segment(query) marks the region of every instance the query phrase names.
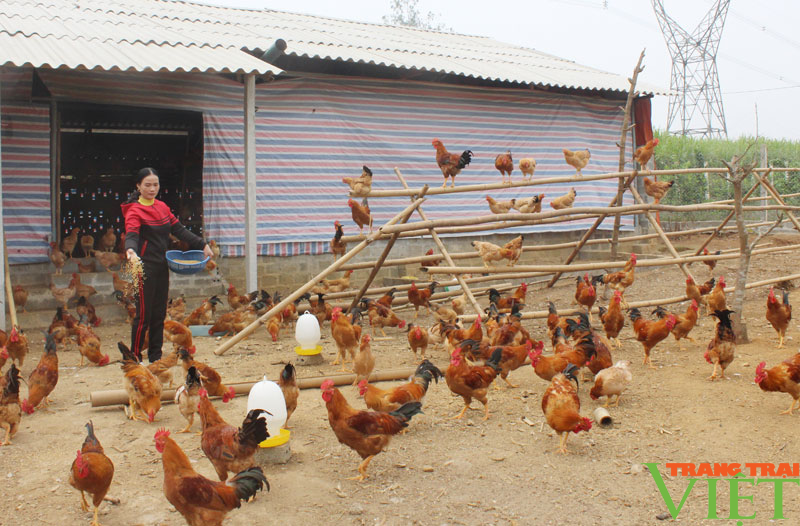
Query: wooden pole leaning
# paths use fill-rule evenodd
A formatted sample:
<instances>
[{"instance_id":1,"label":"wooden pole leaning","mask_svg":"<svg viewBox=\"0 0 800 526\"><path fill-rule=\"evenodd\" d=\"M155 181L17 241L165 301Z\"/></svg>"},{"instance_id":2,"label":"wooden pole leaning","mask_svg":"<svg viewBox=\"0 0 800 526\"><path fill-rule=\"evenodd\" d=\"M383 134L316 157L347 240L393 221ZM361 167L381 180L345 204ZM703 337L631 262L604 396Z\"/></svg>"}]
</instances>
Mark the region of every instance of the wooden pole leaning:
<instances>
[{"instance_id":1,"label":"wooden pole leaning","mask_svg":"<svg viewBox=\"0 0 800 526\"><path fill-rule=\"evenodd\" d=\"M374 241L381 237L383 228L394 224L406 218L419 206L424 202L426 198L420 198L415 200L402 211L352 249L301 287L290 294L260 317L221 345L214 352L218 357L237 344L252 332L257 329L262 322L282 311L289 304L309 290L317 283L333 272L337 270Z\"/></svg>"},{"instance_id":2,"label":"wooden pole leaning","mask_svg":"<svg viewBox=\"0 0 800 526\"><path fill-rule=\"evenodd\" d=\"M454 276L475 310L477 314L481 314L482 310L475 297L460 274ZM446 248L433 227L429 227L429 232L441 253L450 266L456 265L450 256ZM398 168L395 167L394 171L404 188L408 190L409 186L402 175ZM427 217L421 207L416 208L417 213L423 221L427 221Z\"/></svg>"},{"instance_id":3,"label":"wooden pole leaning","mask_svg":"<svg viewBox=\"0 0 800 526\"><path fill-rule=\"evenodd\" d=\"M368 277L354 298L348 310L349 313L360 301L373 281L379 271L382 267L384 262L388 256L400 233L396 232L389 239L381 255L374 264ZM429 189L429 185L425 185L420 191L416 198L423 198ZM401 219L399 224L403 224L409 219L410 214ZM417 211L419 211L419 207L417 207Z\"/></svg>"},{"instance_id":4,"label":"wooden pole leaning","mask_svg":"<svg viewBox=\"0 0 800 526\"><path fill-rule=\"evenodd\" d=\"M15 302L13 296L13 291L11 281L10 267L8 260L8 253L5 238L3 234L4 272L5 270L5 289L7 297L7 300L12 327L18 327L18 323Z\"/></svg>"},{"instance_id":5,"label":"wooden pole leaning","mask_svg":"<svg viewBox=\"0 0 800 526\"><path fill-rule=\"evenodd\" d=\"M773 199L781 205L786 206L786 204L784 200L776 190L772 184L767 178L769 172L764 174L754 174L758 179L760 183L767 191L771 195ZM791 211L787 210L783 213L785 213L798 231L800 232L800 223L792 213Z\"/></svg>"}]
</instances>

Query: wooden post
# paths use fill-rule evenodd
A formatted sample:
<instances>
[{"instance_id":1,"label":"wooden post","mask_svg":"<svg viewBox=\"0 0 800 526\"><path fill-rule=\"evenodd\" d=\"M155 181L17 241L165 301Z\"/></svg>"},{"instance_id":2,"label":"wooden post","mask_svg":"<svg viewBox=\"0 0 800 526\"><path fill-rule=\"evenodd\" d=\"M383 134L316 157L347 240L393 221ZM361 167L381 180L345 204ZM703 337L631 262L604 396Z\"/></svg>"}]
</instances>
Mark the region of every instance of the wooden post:
<instances>
[{"instance_id":1,"label":"wooden post","mask_svg":"<svg viewBox=\"0 0 800 526\"><path fill-rule=\"evenodd\" d=\"M290 303L298 298L331 273L337 270L348 261L381 236L381 227L352 249L301 287L292 293L238 333L218 347L213 353L219 357L259 327L262 322L282 311ZM421 198L416 200L383 226L391 225L409 216L425 199Z\"/></svg>"},{"instance_id":2,"label":"wooden post","mask_svg":"<svg viewBox=\"0 0 800 526\"><path fill-rule=\"evenodd\" d=\"M258 290L257 255L257 192L255 128L255 74L247 74L244 80L244 152L245 198L244 216L245 234L245 282L247 291Z\"/></svg>"},{"instance_id":3,"label":"wooden post","mask_svg":"<svg viewBox=\"0 0 800 526\"><path fill-rule=\"evenodd\" d=\"M19 327L16 313L15 302L13 296L13 291L11 281L11 277L8 259L8 255L5 237L3 232L3 248L4 270L4 275L5 289L11 322L11 327Z\"/></svg>"},{"instance_id":4,"label":"wooden post","mask_svg":"<svg viewBox=\"0 0 800 526\"><path fill-rule=\"evenodd\" d=\"M475 310L477 314L481 314L482 310L474 296L461 275L460 274L453 276L458 280L459 284ZM446 248L433 227L429 227L429 231L431 236L445 259L449 265L453 266L455 265ZM409 187L407 183L398 168L395 167L394 171L404 188L408 189ZM419 207L417 207L417 213L423 221L427 221L427 218L423 210Z\"/></svg>"},{"instance_id":5,"label":"wooden post","mask_svg":"<svg viewBox=\"0 0 800 526\"><path fill-rule=\"evenodd\" d=\"M389 254L400 233L396 232L391 236L386 245L382 254L374 264L368 277L354 298L348 310L348 312L354 309L369 288L369 287L379 271L382 267L384 262ZM423 198L429 189L429 185L425 185L420 191L417 198ZM406 222L410 216L410 213L399 222L401 224Z\"/></svg>"},{"instance_id":6,"label":"wooden post","mask_svg":"<svg viewBox=\"0 0 800 526\"><path fill-rule=\"evenodd\" d=\"M7 262L8 258L5 242L5 235L3 217L3 194L2 190L3 184L2 153L2 134L1 130L2 120L2 101L0 96L0 232L3 236L3 244L2 248L4 261ZM6 323L6 305L2 300L2 296L0 296L0 328L8 330ZM9 277L5 263L0 272L0 279L8 284ZM15 312L15 308L13 305L13 295L8 295L11 307L9 310L10 313ZM0 95L2 92L2 75L0 75Z\"/></svg>"}]
</instances>

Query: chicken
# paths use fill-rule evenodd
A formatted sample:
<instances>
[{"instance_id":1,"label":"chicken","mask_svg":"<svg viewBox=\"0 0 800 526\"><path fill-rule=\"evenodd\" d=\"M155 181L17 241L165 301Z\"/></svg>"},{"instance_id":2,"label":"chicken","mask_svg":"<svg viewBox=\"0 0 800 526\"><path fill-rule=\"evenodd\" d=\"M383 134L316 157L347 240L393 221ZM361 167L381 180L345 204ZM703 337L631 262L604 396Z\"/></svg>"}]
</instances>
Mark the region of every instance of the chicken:
<instances>
[{"instance_id":1,"label":"chicken","mask_svg":"<svg viewBox=\"0 0 800 526\"><path fill-rule=\"evenodd\" d=\"M178 407L181 414L187 421L187 425L178 433L188 433L193 425L194 417L198 410L199 398L199 391L202 386L202 382L196 367L190 367L186 375L185 382L176 391L174 397L174 404Z\"/></svg>"},{"instance_id":2,"label":"chicken","mask_svg":"<svg viewBox=\"0 0 800 526\"><path fill-rule=\"evenodd\" d=\"M523 175L523 178L529 178L531 181L536 167L536 161L532 158L521 158L518 164L519 168Z\"/></svg>"},{"instance_id":3,"label":"chicken","mask_svg":"<svg viewBox=\"0 0 800 526\"><path fill-rule=\"evenodd\" d=\"M576 390L570 383L570 379L574 380L577 386L577 379L574 375L575 367L569 364L563 372L553 377L542 398L542 410L549 426L561 437L558 453L567 454L567 442L570 432L578 433L582 431L590 431L593 422L588 418L580 416L580 400Z\"/></svg>"},{"instance_id":4,"label":"chicken","mask_svg":"<svg viewBox=\"0 0 800 526\"><path fill-rule=\"evenodd\" d=\"M202 426L201 448L214 467L220 480L225 481L228 477L228 472L235 474L255 465L254 456L258 445L269 437L266 420L260 416L268 413L263 409L253 409L248 412L240 428L229 425L219 414L208 397L207 391L201 387L199 391L200 400L198 410Z\"/></svg>"},{"instance_id":5,"label":"chicken","mask_svg":"<svg viewBox=\"0 0 800 526\"><path fill-rule=\"evenodd\" d=\"M461 155L454 154L450 154L439 139L433 139L432 144L436 151L436 161L438 166L442 172L444 178L444 182L441 188L445 188L449 177L451 180L451 187L454 187L455 178L461 171L465 167L470 164L473 154L471 150L464 150Z\"/></svg>"},{"instance_id":6,"label":"chicken","mask_svg":"<svg viewBox=\"0 0 800 526\"><path fill-rule=\"evenodd\" d=\"M601 307L600 318L605 332L608 339L614 341L619 349L622 346L618 336L624 326L625 319L621 309L621 303L622 297L620 291L615 291L614 296L611 300L607 311Z\"/></svg>"},{"instance_id":7,"label":"chicken","mask_svg":"<svg viewBox=\"0 0 800 526\"><path fill-rule=\"evenodd\" d=\"M351 191L351 195L358 197L362 197L366 196L370 193L371 189L373 173L365 164L362 168L362 173L358 178L348 177L342 178L342 183L349 185Z\"/></svg>"},{"instance_id":8,"label":"chicken","mask_svg":"<svg viewBox=\"0 0 800 526\"><path fill-rule=\"evenodd\" d=\"M609 347L610 343L607 339L594 330L589 322L588 317L585 313L579 313L579 321L571 320L566 321L567 326L566 331L575 341L575 349L583 354L586 366L594 375L606 368L611 367L614 363L612 359Z\"/></svg>"},{"instance_id":9,"label":"chicken","mask_svg":"<svg viewBox=\"0 0 800 526\"><path fill-rule=\"evenodd\" d=\"M716 279L712 278L702 285L698 287L691 276L686 278L686 295L688 299L696 301L700 305L705 305L705 300L704 296L708 294L714 287Z\"/></svg>"},{"instance_id":10,"label":"chicken","mask_svg":"<svg viewBox=\"0 0 800 526\"><path fill-rule=\"evenodd\" d=\"M474 397L484 405L484 421L489 419L488 397L488 388L502 369L499 364L502 357L502 348L495 348L490 358L481 366L469 366L463 356L461 348L457 347L451 355L450 364L445 374L446 383L453 393L462 397L465 405L461 412L454 418L458 419L462 418L469 407Z\"/></svg>"},{"instance_id":11,"label":"chicken","mask_svg":"<svg viewBox=\"0 0 800 526\"><path fill-rule=\"evenodd\" d=\"M331 330L332 336L336 344L338 352L337 357L331 365L335 365L341 362L342 371L346 371L345 364L348 351L353 359L361 337L361 326L352 324L342 312L342 308L336 307L332 311Z\"/></svg>"},{"instance_id":12,"label":"chicken","mask_svg":"<svg viewBox=\"0 0 800 526\"><path fill-rule=\"evenodd\" d=\"M675 181L651 181L648 177L644 177L643 181L646 194L654 198L655 204L659 204L661 200L673 185L674 185Z\"/></svg>"},{"instance_id":13,"label":"chicken","mask_svg":"<svg viewBox=\"0 0 800 526\"><path fill-rule=\"evenodd\" d=\"M127 316L127 322L131 323L136 314L136 306L133 299L126 297L121 291L115 291L112 293L115 297L118 305L122 306L126 310Z\"/></svg>"},{"instance_id":14,"label":"chicken","mask_svg":"<svg viewBox=\"0 0 800 526\"><path fill-rule=\"evenodd\" d=\"M375 301L379 304L386 307L391 308L394 300L394 294L396 293L397 289L393 287L387 292L382 296Z\"/></svg>"},{"instance_id":15,"label":"chicken","mask_svg":"<svg viewBox=\"0 0 800 526\"><path fill-rule=\"evenodd\" d=\"M676 316L677 321L675 326L671 332L679 344L680 350L685 350L681 340L686 338L695 344L695 340L688 335L697 323L699 306L696 301L692 300L685 313ZM660 306L654 312L660 319L670 314Z\"/></svg>"},{"instance_id":16,"label":"chicken","mask_svg":"<svg viewBox=\"0 0 800 526\"><path fill-rule=\"evenodd\" d=\"M188 315L183 321L183 325L188 327L194 325L208 325L212 318L215 306L223 302L216 296L212 296L211 298L204 300L202 304Z\"/></svg>"},{"instance_id":17,"label":"chicken","mask_svg":"<svg viewBox=\"0 0 800 526\"><path fill-rule=\"evenodd\" d=\"M590 337L580 349L569 345L563 331L560 327L556 327L554 334L554 355L543 355L543 345L536 344L534 348L528 351L528 355L531 359L531 364L537 376L546 381L550 381L570 364L579 369L587 365L587 362L595 356L596 352Z\"/></svg>"},{"instance_id":18,"label":"chicken","mask_svg":"<svg viewBox=\"0 0 800 526\"><path fill-rule=\"evenodd\" d=\"M139 363L132 351L123 342L118 342L118 346L123 358L122 368L123 374L123 386L129 398L130 413L127 418L134 420L145 420L136 416L137 408L144 414L147 421L151 424L161 407L161 397L162 387L159 381L148 368Z\"/></svg>"},{"instance_id":19,"label":"chicken","mask_svg":"<svg viewBox=\"0 0 800 526\"><path fill-rule=\"evenodd\" d=\"M101 318L97 316L95 307L85 296L79 296L76 307L76 314L78 314L79 318L85 318L87 323L92 326L95 327L99 326L102 320Z\"/></svg>"},{"instance_id":20,"label":"chicken","mask_svg":"<svg viewBox=\"0 0 800 526\"><path fill-rule=\"evenodd\" d=\"M21 406L21 410L28 414L32 414L37 407L41 404L45 406L49 405L50 401L49 396L57 385L59 377L58 360L57 349L52 335L47 335L45 342L45 352L43 353L37 366L31 373L28 379L28 398L22 401Z\"/></svg>"},{"instance_id":21,"label":"chicken","mask_svg":"<svg viewBox=\"0 0 800 526\"><path fill-rule=\"evenodd\" d=\"M429 340L428 332L425 328L418 325L408 324L407 339L409 346L414 353L415 359L417 355L418 349L421 353L421 357L424 361Z\"/></svg>"},{"instance_id":22,"label":"chicken","mask_svg":"<svg viewBox=\"0 0 800 526\"><path fill-rule=\"evenodd\" d=\"M62 270L67 260L67 256L58 248L56 242L49 242L50 250L49 259L53 264L56 270L55 274L59 275L62 274Z\"/></svg>"},{"instance_id":23,"label":"chicken","mask_svg":"<svg viewBox=\"0 0 800 526\"><path fill-rule=\"evenodd\" d=\"M513 207L521 213L541 213L542 205L545 195L546 194L538 194L540 195L535 195L529 198L516 199Z\"/></svg>"},{"instance_id":24,"label":"chicken","mask_svg":"<svg viewBox=\"0 0 800 526\"><path fill-rule=\"evenodd\" d=\"M671 314L667 315L664 319L653 321L642 318L639 310L635 308L629 310L629 316L633 324L633 329L638 341L642 343L645 354L643 364L648 364L652 370L657 368L652 365L650 358L650 352L655 346L669 335L677 322L677 318Z\"/></svg>"},{"instance_id":25,"label":"chicken","mask_svg":"<svg viewBox=\"0 0 800 526\"><path fill-rule=\"evenodd\" d=\"M167 499L184 518L189 526L222 526L222 522L228 512L241 506L240 501L248 501L265 486L270 489L266 478L260 467L251 467L237 474L225 482L214 482L195 472L189 459L175 441L169 437L169 431L162 428L157 431L154 438L157 451L162 454L162 464L164 472L163 490Z\"/></svg>"},{"instance_id":26,"label":"chicken","mask_svg":"<svg viewBox=\"0 0 800 526\"><path fill-rule=\"evenodd\" d=\"M208 244L211 249L213 254L213 258L211 259L219 259L221 256L221 251L216 241L214 240L208 240Z\"/></svg>"},{"instance_id":27,"label":"chicken","mask_svg":"<svg viewBox=\"0 0 800 526\"><path fill-rule=\"evenodd\" d=\"M346 291L350 286L350 281L353 270L344 271L343 277L335 279L322 279L318 284L311 288L311 293L319 294L320 293L326 294Z\"/></svg>"},{"instance_id":28,"label":"chicken","mask_svg":"<svg viewBox=\"0 0 800 526\"><path fill-rule=\"evenodd\" d=\"M369 383L366 379L359 382L358 387L360 396L363 396L367 407L376 411L388 412L397 410L403 405L410 402L421 402L428 390L430 381L434 380L438 383L439 378L443 378L443 373L427 359L422 361L416 370L410 382L385 390L380 389Z\"/></svg>"},{"instance_id":29,"label":"chicken","mask_svg":"<svg viewBox=\"0 0 800 526\"><path fill-rule=\"evenodd\" d=\"M562 150L566 163L575 168L578 176L582 176L582 169L586 167L591 157L590 151L587 149L583 151L572 151L568 149L564 149Z\"/></svg>"},{"instance_id":30,"label":"chicken","mask_svg":"<svg viewBox=\"0 0 800 526\"><path fill-rule=\"evenodd\" d=\"M721 276L713 290L706 296L706 305L708 314L712 316L714 311L722 311L727 309L726 297L724 290L726 284L723 276Z\"/></svg>"},{"instance_id":31,"label":"chicken","mask_svg":"<svg viewBox=\"0 0 800 526\"><path fill-rule=\"evenodd\" d=\"M287 415L284 428L288 429L288 421L297 407L299 395L299 388L296 382L296 370L292 363L288 363L281 372L277 382L283 394L286 407Z\"/></svg>"},{"instance_id":32,"label":"chicken","mask_svg":"<svg viewBox=\"0 0 800 526\"><path fill-rule=\"evenodd\" d=\"M67 287L63 288L57 288L51 280L50 285L50 290L54 298L58 304L66 308L68 301L74 296L76 292L76 283L73 277L70 281Z\"/></svg>"},{"instance_id":33,"label":"chicken","mask_svg":"<svg viewBox=\"0 0 800 526\"><path fill-rule=\"evenodd\" d=\"M71 467L69 481L70 485L79 491L81 495L81 509L85 512L89 511L84 492L91 495L94 508L94 516L91 526L100 526L98 519L98 509L108 491L114 475L114 464L105 454L102 446L95 435L91 419L86 425L87 435Z\"/></svg>"},{"instance_id":34,"label":"chicken","mask_svg":"<svg viewBox=\"0 0 800 526\"><path fill-rule=\"evenodd\" d=\"M575 200L577 194L574 188L570 188L572 189L567 193L562 196L555 198L551 200L550 205L553 209L558 210L564 209L572 207Z\"/></svg>"},{"instance_id":35,"label":"chicken","mask_svg":"<svg viewBox=\"0 0 800 526\"><path fill-rule=\"evenodd\" d=\"M340 239L343 237L343 228L341 224L337 219L334 224L335 228L335 233L333 237L330 242L330 250L334 257L334 262L339 257L343 256L347 251L347 244Z\"/></svg>"},{"instance_id":36,"label":"chicken","mask_svg":"<svg viewBox=\"0 0 800 526\"><path fill-rule=\"evenodd\" d=\"M83 325L79 325L77 342L79 351L81 355L80 367L84 365L84 358L100 367L108 364L110 359L108 355L103 355L100 350L101 346L101 342L98 336L88 327Z\"/></svg>"},{"instance_id":37,"label":"chicken","mask_svg":"<svg viewBox=\"0 0 800 526\"><path fill-rule=\"evenodd\" d=\"M116 245L117 237L115 233L113 228L108 228L104 234L100 238L98 243L100 250L108 252L113 252Z\"/></svg>"},{"instance_id":38,"label":"chicken","mask_svg":"<svg viewBox=\"0 0 800 526\"><path fill-rule=\"evenodd\" d=\"M77 260L76 262L79 273L91 273L96 272L96 260L92 259L89 257L85 257L81 260Z\"/></svg>"},{"instance_id":39,"label":"chicken","mask_svg":"<svg viewBox=\"0 0 800 526\"><path fill-rule=\"evenodd\" d=\"M334 387L334 382L328 378L321 385L322 397L325 402L331 427L339 442L349 447L358 453L363 460L358 468L359 476L353 479L361 481L367 478L366 470L372 459L389 445L392 436L397 434L406 427L413 416L421 412L421 403L417 401L406 403L396 410L391 412L381 412L359 411L351 407L338 389Z\"/></svg>"},{"instance_id":40,"label":"chicken","mask_svg":"<svg viewBox=\"0 0 800 526\"><path fill-rule=\"evenodd\" d=\"M502 351L501 357L499 362L500 370L500 376L506 383L510 387L515 388L519 386L511 383L508 379L508 375L513 371L521 367L525 362L528 357L528 353L533 349L534 345L529 338L524 344L518 345L509 345L501 347ZM537 345L543 346L542 342L537 342ZM495 387L499 389L496 383Z\"/></svg>"},{"instance_id":41,"label":"chicken","mask_svg":"<svg viewBox=\"0 0 800 526\"><path fill-rule=\"evenodd\" d=\"M492 213L497 214L503 214L508 213L515 208L516 199L512 199L507 201L498 201L491 197L487 195L485 198L488 203L490 209Z\"/></svg>"},{"instance_id":42,"label":"chicken","mask_svg":"<svg viewBox=\"0 0 800 526\"><path fill-rule=\"evenodd\" d=\"M70 233L70 234L62 238L61 249L68 257L72 258L74 254L73 253L78 243L78 237L80 230L79 228L73 228Z\"/></svg>"},{"instance_id":43,"label":"chicken","mask_svg":"<svg viewBox=\"0 0 800 526\"><path fill-rule=\"evenodd\" d=\"M257 297L258 292L256 291L243 295L239 294L235 286L231 283L228 287L227 292L227 298L230 308L234 310L247 305Z\"/></svg>"},{"instance_id":44,"label":"chicken","mask_svg":"<svg viewBox=\"0 0 800 526\"><path fill-rule=\"evenodd\" d=\"M657 137L646 142L646 144L637 148L634 153L633 158L634 161L638 162L641 168L645 168L652 156L654 152L655 147L659 145L659 140Z\"/></svg>"},{"instance_id":45,"label":"chicken","mask_svg":"<svg viewBox=\"0 0 800 526\"><path fill-rule=\"evenodd\" d=\"M371 351L370 340L370 336L365 334L366 335L362 335L359 350L356 354L353 361L353 371L355 375L353 385L356 385L361 378L368 379L374 368L375 364L375 358Z\"/></svg>"},{"instance_id":46,"label":"chicken","mask_svg":"<svg viewBox=\"0 0 800 526\"><path fill-rule=\"evenodd\" d=\"M706 260L701 262L710 268L710 272L713 272L717 264L717 260L713 259L709 259L711 260ZM703 256L707 256L711 255L706 247L703 250ZM721 250L717 250L713 255L721 255Z\"/></svg>"},{"instance_id":47,"label":"chicken","mask_svg":"<svg viewBox=\"0 0 800 526\"><path fill-rule=\"evenodd\" d=\"M629 369L630 362L626 361L618 361L614 366L602 370L596 375L594 385L590 391L590 396L594 401L603 396L607 397L606 402L603 407L608 407L611 401L612 396L617 396L613 407L618 407L621 396L630 384L632 380L632 374Z\"/></svg>"},{"instance_id":48,"label":"chicken","mask_svg":"<svg viewBox=\"0 0 800 526\"><path fill-rule=\"evenodd\" d=\"M499 312L510 312L513 307L519 305L524 305L526 300L527 288L527 283L523 282L518 287L511 296L505 297L501 297L499 293L496 289L492 288L488 290L490 304L494 304L497 308Z\"/></svg>"},{"instance_id":49,"label":"chicken","mask_svg":"<svg viewBox=\"0 0 800 526\"><path fill-rule=\"evenodd\" d=\"M4 384L0 398L0 428L5 431L5 437L1 445L11 445L11 440L16 434L19 428L19 424L21 419L21 410L19 398L20 378L20 371L13 362L10 367L6 372L4 379Z\"/></svg>"},{"instance_id":50,"label":"chicken","mask_svg":"<svg viewBox=\"0 0 800 526\"><path fill-rule=\"evenodd\" d=\"M793 399L792 403L789 409L780 413L792 415L795 407L800 401L800 353L798 353L769 369L765 371L766 362L762 362L757 366L755 378L754 382L765 392L783 392L791 395Z\"/></svg>"},{"instance_id":51,"label":"chicken","mask_svg":"<svg viewBox=\"0 0 800 526\"><path fill-rule=\"evenodd\" d=\"M576 278L576 282L575 301L581 306L585 307L591 324L591 310L597 298L596 290L590 280L588 273L586 273L582 279L579 275Z\"/></svg>"},{"instance_id":52,"label":"chicken","mask_svg":"<svg viewBox=\"0 0 800 526\"><path fill-rule=\"evenodd\" d=\"M87 284L81 283L81 279L79 274L73 272L72 277L74 281L76 291L75 295L78 297L82 296L88 299L93 295L98 293L95 288Z\"/></svg>"},{"instance_id":53,"label":"chicken","mask_svg":"<svg viewBox=\"0 0 800 526\"><path fill-rule=\"evenodd\" d=\"M202 362L199 362L193 359L191 353L186 349L182 348L178 350L178 356L181 361L184 371L188 373L189 368L195 366L200 376L204 387L210 396L220 396L225 404L234 398L236 393L234 387L228 387L223 384L219 373L210 366Z\"/></svg>"},{"instance_id":54,"label":"chicken","mask_svg":"<svg viewBox=\"0 0 800 526\"><path fill-rule=\"evenodd\" d=\"M15 306L20 308L23 313L26 312L25 307L28 297L28 291L24 287L20 285L13 286L13 294L12 294Z\"/></svg>"},{"instance_id":55,"label":"chicken","mask_svg":"<svg viewBox=\"0 0 800 526\"><path fill-rule=\"evenodd\" d=\"M170 370L177 365L179 354L177 350L173 350L158 360L147 365L147 369L158 379L162 386L172 388L173 384L173 376Z\"/></svg>"},{"instance_id":56,"label":"chicken","mask_svg":"<svg viewBox=\"0 0 800 526\"><path fill-rule=\"evenodd\" d=\"M465 311L466 304L468 299L464 291L462 294L456 297L451 300L451 306L453 310L458 315L463 315Z\"/></svg>"},{"instance_id":57,"label":"chicken","mask_svg":"<svg viewBox=\"0 0 800 526\"><path fill-rule=\"evenodd\" d=\"M90 253L106 270L110 272L112 267L119 265L121 266L122 263L125 259L123 255L119 253L113 252L104 252L95 250Z\"/></svg>"},{"instance_id":58,"label":"chicken","mask_svg":"<svg viewBox=\"0 0 800 526\"><path fill-rule=\"evenodd\" d=\"M431 314L431 309L430 298L435 293L435 289L438 284L439 283L434 281L429 284L427 288L423 289L418 289L414 281L407 292L408 301L415 307L415 313L414 320L418 317L419 308L425 306L429 314Z\"/></svg>"},{"instance_id":59,"label":"chicken","mask_svg":"<svg viewBox=\"0 0 800 526\"><path fill-rule=\"evenodd\" d=\"M348 205L351 209L351 216L354 222L359 228L360 235L363 235L363 227L368 225L369 233L372 233L373 220L368 203L367 198L363 198L361 205L352 199L348 199Z\"/></svg>"},{"instance_id":60,"label":"chicken","mask_svg":"<svg viewBox=\"0 0 800 526\"><path fill-rule=\"evenodd\" d=\"M186 305L184 296L182 295L175 299L171 298L169 299L167 309L167 314L170 320L182 320L185 316L185 311Z\"/></svg>"},{"instance_id":61,"label":"chicken","mask_svg":"<svg viewBox=\"0 0 800 526\"><path fill-rule=\"evenodd\" d=\"M508 183L511 184L511 174L513 171L514 166L511 152L508 149L506 153L497 155L495 161L495 167L501 174L503 178L503 183L505 183L505 177L508 173Z\"/></svg>"},{"instance_id":62,"label":"chicken","mask_svg":"<svg viewBox=\"0 0 800 526\"><path fill-rule=\"evenodd\" d=\"M733 329L730 315L735 311L727 310L716 311L711 314L718 319L714 337L709 344L704 356L707 362L714 365L714 369L711 376L706 379L713 381L717 378L717 368L721 368L721 378L726 379L724 371L734 359L734 355L736 343L736 336Z\"/></svg>"},{"instance_id":63,"label":"chicken","mask_svg":"<svg viewBox=\"0 0 800 526\"><path fill-rule=\"evenodd\" d=\"M316 316L321 328L324 322L324 321L332 319L333 306L324 301L324 294L320 293L317 293L318 300L314 301L310 300L310 295L305 299L308 299L310 306L310 312Z\"/></svg>"},{"instance_id":64,"label":"chicken","mask_svg":"<svg viewBox=\"0 0 800 526\"><path fill-rule=\"evenodd\" d=\"M420 267L423 272L427 272L427 268L431 267L435 267L440 265L442 261L442 258L438 258L433 260L420 262ZM432 256L434 252L432 248L425 253L426 256Z\"/></svg>"},{"instance_id":65,"label":"chicken","mask_svg":"<svg viewBox=\"0 0 800 526\"><path fill-rule=\"evenodd\" d=\"M766 318L772 326L779 336L779 343L778 348L783 348L786 331L789 323L791 321L792 307L789 302L789 292L785 290L782 291L782 302L778 303L774 293L773 287L770 287L767 303Z\"/></svg>"},{"instance_id":66,"label":"chicken","mask_svg":"<svg viewBox=\"0 0 800 526\"><path fill-rule=\"evenodd\" d=\"M522 253L522 243L524 239L521 234L507 243L502 247L489 242L477 241L472 241L471 244L477 251L482 260L485 267L489 269L489 263L493 261L499 261L507 258L509 266L513 266L519 259Z\"/></svg>"},{"instance_id":67,"label":"chicken","mask_svg":"<svg viewBox=\"0 0 800 526\"><path fill-rule=\"evenodd\" d=\"M277 342L279 337L282 320L279 314L278 316L273 316L266 321L265 326L267 331L270 335L273 342Z\"/></svg>"},{"instance_id":68,"label":"chicken","mask_svg":"<svg viewBox=\"0 0 800 526\"><path fill-rule=\"evenodd\" d=\"M453 326L444 331L445 336L453 348L457 344L466 340L472 340L479 343L483 338L482 319L480 314L469 329L459 329Z\"/></svg>"},{"instance_id":69,"label":"chicken","mask_svg":"<svg viewBox=\"0 0 800 526\"><path fill-rule=\"evenodd\" d=\"M627 308L628 304L624 297L624 293L628 287L632 286L635 280L635 269L637 262L637 258L636 254L632 253L622 270L592 277L592 283L602 283L608 287L621 292L622 298L621 300L623 308Z\"/></svg>"},{"instance_id":70,"label":"chicken","mask_svg":"<svg viewBox=\"0 0 800 526\"><path fill-rule=\"evenodd\" d=\"M163 330L164 339L171 342L176 350L180 348L185 348L192 354L196 351L196 347L194 346L191 331L188 327L177 321L171 320L166 320L164 323Z\"/></svg>"},{"instance_id":71,"label":"chicken","mask_svg":"<svg viewBox=\"0 0 800 526\"><path fill-rule=\"evenodd\" d=\"M121 278L117 272L111 272L112 276L112 282L114 290L122 292L125 296L129 297L133 297L134 294L133 285L131 282Z\"/></svg>"},{"instance_id":72,"label":"chicken","mask_svg":"<svg viewBox=\"0 0 800 526\"><path fill-rule=\"evenodd\" d=\"M89 256L91 252L94 248L95 241L93 236L87 234L80 237L80 245L83 252L84 256Z\"/></svg>"}]
</instances>

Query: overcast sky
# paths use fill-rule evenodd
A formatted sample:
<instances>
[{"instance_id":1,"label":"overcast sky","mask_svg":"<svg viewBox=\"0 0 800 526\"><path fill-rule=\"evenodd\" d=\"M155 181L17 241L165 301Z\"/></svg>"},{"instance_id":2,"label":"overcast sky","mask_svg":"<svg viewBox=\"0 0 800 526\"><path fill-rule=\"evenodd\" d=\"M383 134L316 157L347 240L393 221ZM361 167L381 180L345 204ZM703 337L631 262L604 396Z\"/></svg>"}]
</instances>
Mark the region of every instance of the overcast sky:
<instances>
[{"instance_id":1,"label":"overcast sky","mask_svg":"<svg viewBox=\"0 0 800 526\"><path fill-rule=\"evenodd\" d=\"M439 20L457 33L486 36L502 41L532 48L599 69L629 76L642 48L646 48L645 69L640 78L668 89L670 81L670 61L668 50L649 0L483 0L419 0L420 11L424 14L430 11L440 15ZM723 32L717 59L729 138L756 134L756 106L759 135L768 137L800 140L799 112L796 98L800 95L800 39L793 30L800 18L800 0L732 0ZM236 7L275 9L365 22L382 23L382 16L390 14L390 0L294 0L290 2L274 0L204 0L203 3ZM699 22L713 4L713 0L664 0L667 12L691 34ZM663 96L654 98L653 109L654 126L666 128L668 99Z\"/></svg>"}]
</instances>

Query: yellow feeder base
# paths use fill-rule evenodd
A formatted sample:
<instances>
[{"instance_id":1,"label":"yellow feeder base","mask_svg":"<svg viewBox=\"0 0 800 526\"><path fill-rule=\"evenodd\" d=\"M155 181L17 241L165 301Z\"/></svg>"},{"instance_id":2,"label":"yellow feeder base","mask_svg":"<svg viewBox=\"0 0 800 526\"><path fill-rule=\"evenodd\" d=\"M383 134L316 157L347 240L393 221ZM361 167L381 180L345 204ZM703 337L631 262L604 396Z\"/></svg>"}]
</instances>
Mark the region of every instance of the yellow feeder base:
<instances>
[{"instance_id":1,"label":"yellow feeder base","mask_svg":"<svg viewBox=\"0 0 800 526\"><path fill-rule=\"evenodd\" d=\"M280 446L288 442L290 438L290 430L285 429L281 429L279 435L270 437L259 444L259 447L264 448L268 448Z\"/></svg>"},{"instance_id":2,"label":"yellow feeder base","mask_svg":"<svg viewBox=\"0 0 800 526\"><path fill-rule=\"evenodd\" d=\"M321 345L317 345L315 348L307 349L303 349L299 346L295 346L294 350L298 355L305 356L310 356L317 355L321 353L323 349Z\"/></svg>"}]
</instances>

